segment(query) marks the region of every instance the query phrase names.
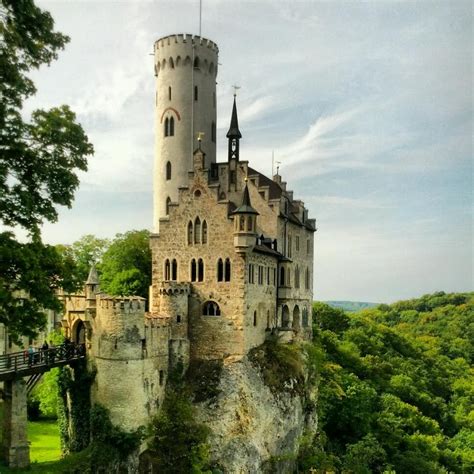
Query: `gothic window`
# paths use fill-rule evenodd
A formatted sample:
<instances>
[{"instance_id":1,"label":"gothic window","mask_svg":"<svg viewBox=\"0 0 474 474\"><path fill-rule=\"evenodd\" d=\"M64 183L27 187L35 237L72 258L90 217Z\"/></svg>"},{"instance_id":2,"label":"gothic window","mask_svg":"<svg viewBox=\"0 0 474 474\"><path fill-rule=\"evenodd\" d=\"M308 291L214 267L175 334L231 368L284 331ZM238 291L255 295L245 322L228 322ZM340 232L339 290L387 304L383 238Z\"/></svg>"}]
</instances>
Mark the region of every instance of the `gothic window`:
<instances>
[{"instance_id":1,"label":"gothic window","mask_svg":"<svg viewBox=\"0 0 474 474\"><path fill-rule=\"evenodd\" d=\"M200 60L199 62L199 57L195 57L194 62L194 68L197 69L199 68Z\"/></svg>"},{"instance_id":2,"label":"gothic window","mask_svg":"<svg viewBox=\"0 0 474 474\"><path fill-rule=\"evenodd\" d=\"M211 139L214 144L216 141L216 127L215 122L212 122L211 127Z\"/></svg>"},{"instance_id":3,"label":"gothic window","mask_svg":"<svg viewBox=\"0 0 474 474\"><path fill-rule=\"evenodd\" d=\"M225 263L225 281L228 282L231 280L231 262L229 258L226 258Z\"/></svg>"},{"instance_id":4,"label":"gothic window","mask_svg":"<svg viewBox=\"0 0 474 474\"><path fill-rule=\"evenodd\" d=\"M166 201L166 215L169 215L169 213L171 201L170 197L168 197Z\"/></svg>"},{"instance_id":5,"label":"gothic window","mask_svg":"<svg viewBox=\"0 0 474 474\"><path fill-rule=\"evenodd\" d=\"M207 232L208 234L207 222L204 220L202 224L202 243L205 244L207 243Z\"/></svg>"},{"instance_id":6,"label":"gothic window","mask_svg":"<svg viewBox=\"0 0 474 474\"><path fill-rule=\"evenodd\" d=\"M174 136L174 117L171 117L169 121L169 136Z\"/></svg>"},{"instance_id":7,"label":"gothic window","mask_svg":"<svg viewBox=\"0 0 474 474\"><path fill-rule=\"evenodd\" d=\"M258 312L254 311L253 318L253 326L257 326L257 313Z\"/></svg>"},{"instance_id":8,"label":"gothic window","mask_svg":"<svg viewBox=\"0 0 474 474\"><path fill-rule=\"evenodd\" d=\"M308 290L309 290L310 286L310 275L309 268L306 268L305 275L305 289Z\"/></svg>"},{"instance_id":9,"label":"gothic window","mask_svg":"<svg viewBox=\"0 0 474 474\"><path fill-rule=\"evenodd\" d=\"M202 259L200 258L198 261L198 281L201 282L204 280L204 264Z\"/></svg>"},{"instance_id":10,"label":"gothic window","mask_svg":"<svg viewBox=\"0 0 474 474\"><path fill-rule=\"evenodd\" d=\"M171 163L169 160L166 165L166 180L171 180Z\"/></svg>"},{"instance_id":11,"label":"gothic window","mask_svg":"<svg viewBox=\"0 0 474 474\"><path fill-rule=\"evenodd\" d=\"M172 97L172 92L171 85L168 89L168 95L170 102Z\"/></svg>"},{"instance_id":12,"label":"gothic window","mask_svg":"<svg viewBox=\"0 0 474 474\"><path fill-rule=\"evenodd\" d=\"M201 222L199 218L200 217L196 217L194 225L194 242L195 244L199 244L200 243L201 235Z\"/></svg>"},{"instance_id":13,"label":"gothic window","mask_svg":"<svg viewBox=\"0 0 474 474\"><path fill-rule=\"evenodd\" d=\"M252 216L249 215L247 218L247 230L249 231L253 231L253 220Z\"/></svg>"},{"instance_id":14,"label":"gothic window","mask_svg":"<svg viewBox=\"0 0 474 474\"><path fill-rule=\"evenodd\" d=\"M191 281L193 282L197 281L197 264L195 259L192 259L191 264Z\"/></svg>"},{"instance_id":15,"label":"gothic window","mask_svg":"<svg viewBox=\"0 0 474 474\"><path fill-rule=\"evenodd\" d=\"M176 258L172 260L171 269L171 280L176 281L177 279L177 273L178 267Z\"/></svg>"},{"instance_id":16,"label":"gothic window","mask_svg":"<svg viewBox=\"0 0 474 474\"><path fill-rule=\"evenodd\" d=\"M165 281L169 281L170 279L170 263L169 259L166 259L164 269L164 279Z\"/></svg>"},{"instance_id":17,"label":"gothic window","mask_svg":"<svg viewBox=\"0 0 474 474\"><path fill-rule=\"evenodd\" d=\"M219 306L216 302L212 301L207 301L203 306L203 315L206 316L220 316L221 314Z\"/></svg>"},{"instance_id":18,"label":"gothic window","mask_svg":"<svg viewBox=\"0 0 474 474\"><path fill-rule=\"evenodd\" d=\"M239 229L240 231L244 231L245 229L245 217L242 215L240 215L239 218Z\"/></svg>"},{"instance_id":19,"label":"gothic window","mask_svg":"<svg viewBox=\"0 0 474 474\"><path fill-rule=\"evenodd\" d=\"M164 122L164 136L167 137L169 136L169 118L167 117Z\"/></svg>"},{"instance_id":20,"label":"gothic window","mask_svg":"<svg viewBox=\"0 0 474 474\"><path fill-rule=\"evenodd\" d=\"M198 86L194 86L194 101L198 101Z\"/></svg>"},{"instance_id":21,"label":"gothic window","mask_svg":"<svg viewBox=\"0 0 474 474\"><path fill-rule=\"evenodd\" d=\"M290 314L289 309L287 305L284 305L282 309L282 327L284 328L288 328L290 325Z\"/></svg>"},{"instance_id":22,"label":"gothic window","mask_svg":"<svg viewBox=\"0 0 474 474\"><path fill-rule=\"evenodd\" d=\"M281 267L280 270L280 286L285 286L285 271L284 267Z\"/></svg>"},{"instance_id":23,"label":"gothic window","mask_svg":"<svg viewBox=\"0 0 474 474\"><path fill-rule=\"evenodd\" d=\"M253 264L249 264L249 283L253 284L254 282L254 266Z\"/></svg>"},{"instance_id":24,"label":"gothic window","mask_svg":"<svg viewBox=\"0 0 474 474\"><path fill-rule=\"evenodd\" d=\"M193 224L190 220L187 227L187 229L188 245L192 245L193 243Z\"/></svg>"},{"instance_id":25,"label":"gothic window","mask_svg":"<svg viewBox=\"0 0 474 474\"><path fill-rule=\"evenodd\" d=\"M224 266L223 261L220 257L218 260L217 269L217 280L218 282L222 282L224 279Z\"/></svg>"},{"instance_id":26,"label":"gothic window","mask_svg":"<svg viewBox=\"0 0 474 474\"><path fill-rule=\"evenodd\" d=\"M169 60L170 66L173 70L174 68L174 62L172 58L170 56Z\"/></svg>"},{"instance_id":27,"label":"gothic window","mask_svg":"<svg viewBox=\"0 0 474 474\"><path fill-rule=\"evenodd\" d=\"M295 269L294 276L294 280L295 288L299 288L300 286L300 275L299 268L298 265Z\"/></svg>"}]
</instances>

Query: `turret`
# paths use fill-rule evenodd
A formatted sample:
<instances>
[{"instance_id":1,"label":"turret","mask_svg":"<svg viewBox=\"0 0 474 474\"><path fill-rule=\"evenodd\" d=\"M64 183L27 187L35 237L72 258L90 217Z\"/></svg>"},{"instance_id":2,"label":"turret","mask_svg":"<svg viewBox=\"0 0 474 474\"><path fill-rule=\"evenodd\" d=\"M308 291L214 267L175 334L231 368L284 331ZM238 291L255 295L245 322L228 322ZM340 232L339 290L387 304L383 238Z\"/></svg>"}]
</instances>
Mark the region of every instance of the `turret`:
<instances>
[{"instance_id":1,"label":"turret","mask_svg":"<svg viewBox=\"0 0 474 474\"><path fill-rule=\"evenodd\" d=\"M187 185L188 171L192 169L193 151L196 147L196 140L199 132L202 142L202 148L206 153L206 162L203 167L208 167L216 161L216 80L218 61L218 47L214 42L197 36L187 35L172 35L159 39L155 44L155 74L156 78L155 123L154 212L154 231L159 234L159 219L167 217L170 203L178 202L178 188Z\"/></svg>"},{"instance_id":2,"label":"turret","mask_svg":"<svg viewBox=\"0 0 474 474\"><path fill-rule=\"evenodd\" d=\"M229 131L228 131L226 136L228 139L228 160L235 159L239 162L239 142L242 137L238 124L238 120L236 102L236 96L234 93L234 99L231 119Z\"/></svg>"},{"instance_id":3,"label":"turret","mask_svg":"<svg viewBox=\"0 0 474 474\"><path fill-rule=\"evenodd\" d=\"M257 234L256 229L256 218L258 213L251 205L247 183L246 181L243 193L242 204L233 212L234 218L234 244L237 252L247 252L251 250L255 244Z\"/></svg>"},{"instance_id":4,"label":"turret","mask_svg":"<svg viewBox=\"0 0 474 474\"><path fill-rule=\"evenodd\" d=\"M99 281L98 274L94 263L90 269L88 277L85 284L85 288L86 304L87 308L95 308L96 304L96 294L99 293Z\"/></svg>"}]
</instances>

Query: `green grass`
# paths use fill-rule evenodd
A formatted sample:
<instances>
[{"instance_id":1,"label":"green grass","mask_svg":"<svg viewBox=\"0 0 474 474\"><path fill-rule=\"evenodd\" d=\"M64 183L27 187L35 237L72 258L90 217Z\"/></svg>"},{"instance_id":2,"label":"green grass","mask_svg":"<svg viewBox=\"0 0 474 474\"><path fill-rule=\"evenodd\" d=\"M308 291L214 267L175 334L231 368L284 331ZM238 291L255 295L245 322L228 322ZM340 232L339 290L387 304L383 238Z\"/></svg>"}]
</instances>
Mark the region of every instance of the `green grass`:
<instances>
[{"instance_id":1,"label":"green grass","mask_svg":"<svg viewBox=\"0 0 474 474\"><path fill-rule=\"evenodd\" d=\"M59 460L61 455L60 446L59 429L56 421L48 421L44 421L28 422L28 439L30 442L30 458L32 463L35 462L41 463Z\"/></svg>"}]
</instances>

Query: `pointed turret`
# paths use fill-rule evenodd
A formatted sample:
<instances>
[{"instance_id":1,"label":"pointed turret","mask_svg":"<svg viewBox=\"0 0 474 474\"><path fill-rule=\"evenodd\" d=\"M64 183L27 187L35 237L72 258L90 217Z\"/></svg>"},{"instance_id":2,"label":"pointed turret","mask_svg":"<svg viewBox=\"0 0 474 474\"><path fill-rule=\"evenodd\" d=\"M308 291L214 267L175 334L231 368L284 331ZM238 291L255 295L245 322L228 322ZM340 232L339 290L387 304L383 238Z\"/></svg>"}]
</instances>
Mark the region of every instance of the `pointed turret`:
<instances>
[{"instance_id":1,"label":"pointed turret","mask_svg":"<svg viewBox=\"0 0 474 474\"><path fill-rule=\"evenodd\" d=\"M95 308L96 295L99 291L99 279L97 271L94 263L90 269L88 277L85 284L85 293L87 306L90 308Z\"/></svg>"},{"instance_id":2,"label":"pointed turret","mask_svg":"<svg viewBox=\"0 0 474 474\"><path fill-rule=\"evenodd\" d=\"M246 178L241 205L233 212L234 218L234 245L236 248L237 252L246 252L252 249L255 244L256 238L256 218L259 213L252 207Z\"/></svg>"},{"instance_id":3,"label":"pointed turret","mask_svg":"<svg viewBox=\"0 0 474 474\"><path fill-rule=\"evenodd\" d=\"M239 141L242 136L238 124L238 119L236 103L236 96L234 93L234 98L233 107L230 125L229 131L228 131L226 136L228 139L228 160L234 159L239 160Z\"/></svg>"},{"instance_id":4,"label":"pointed turret","mask_svg":"<svg viewBox=\"0 0 474 474\"><path fill-rule=\"evenodd\" d=\"M86 285L97 285L99 284L99 280L97 271L95 265L96 264L93 264L90 269L90 270L86 283Z\"/></svg>"}]
</instances>

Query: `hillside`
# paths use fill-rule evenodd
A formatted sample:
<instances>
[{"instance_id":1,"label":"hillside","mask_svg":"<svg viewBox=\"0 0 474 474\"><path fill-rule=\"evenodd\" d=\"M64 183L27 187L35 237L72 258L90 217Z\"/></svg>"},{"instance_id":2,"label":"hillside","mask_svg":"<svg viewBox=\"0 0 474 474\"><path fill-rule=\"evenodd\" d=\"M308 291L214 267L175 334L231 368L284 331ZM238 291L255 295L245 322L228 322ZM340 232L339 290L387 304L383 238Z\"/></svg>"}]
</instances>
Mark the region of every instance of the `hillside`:
<instances>
[{"instance_id":1,"label":"hillside","mask_svg":"<svg viewBox=\"0 0 474 474\"><path fill-rule=\"evenodd\" d=\"M377 307L350 314L321 303L314 304L315 330L314 343L319 352L319 433L316 439L306 444L300 452L300 467L305 470L363 473L393 471L400 473L466 473L474 471L474 294L446 294L441 292L420 298Z\"/></svg>"},{"instance_id":2,"label":"hillside","mask_svg":"<svg viewBox=\"0 0 474 474\"><path fill-rule=\"evenodd\" d=\"M348 301L324 301L322 302L328 305L333 308L337 308L342 310L346 312L353 312L358 311L369 308L376 307L379 303L364 302Z\"/></svg>"}]
</instances>

